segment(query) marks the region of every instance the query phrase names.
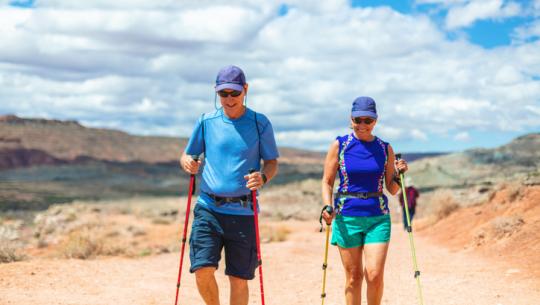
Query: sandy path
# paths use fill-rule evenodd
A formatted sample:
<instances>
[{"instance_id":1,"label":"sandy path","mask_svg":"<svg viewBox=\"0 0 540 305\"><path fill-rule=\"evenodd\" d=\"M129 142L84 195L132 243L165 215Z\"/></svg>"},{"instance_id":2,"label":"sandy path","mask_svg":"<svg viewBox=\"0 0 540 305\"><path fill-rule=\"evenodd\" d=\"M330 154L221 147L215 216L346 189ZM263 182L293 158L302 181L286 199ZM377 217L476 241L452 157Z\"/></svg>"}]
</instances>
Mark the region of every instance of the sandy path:
<instances>
[{"instance_id":1,"label":"sandy path","mask_svg":"<svg viewBox=\"0 0 540 305\"><path fill-rule=\"evenodd\" d=\"M52 304L130 305L173 304L177 272L178 253L136 259L115 258L85 261L77 260L38 260L0 265L0 305ZM454 253L429 243L426 239L416 236L416 244L426 305L430 304L449 305L453 304L528 305L540 304L540 289L539 280L527 275L525 271L500 262L486 261L476 255L465 253ZM324 233L318 233L315 223L292 222L286 225L294 231L286 242L263 245L266 304L320 304ZM416 286L413 276L408 239L399 226L395 226L386 271L386 286L382 304L403 305L418 304L416 298ZM330 248L326 305L343 304L342 288L343 284L343 272L337 251L334 247ZM185 273L182 282L180 304L185 305L203 304L196 291L193 275ZM222 287L221 292L222 304L228 304L228 285L221 266L218 272L218 281ZM251 291L250 304L260 304L259 288L257 279L250 283Z\"/></svg>"}]
</instances>

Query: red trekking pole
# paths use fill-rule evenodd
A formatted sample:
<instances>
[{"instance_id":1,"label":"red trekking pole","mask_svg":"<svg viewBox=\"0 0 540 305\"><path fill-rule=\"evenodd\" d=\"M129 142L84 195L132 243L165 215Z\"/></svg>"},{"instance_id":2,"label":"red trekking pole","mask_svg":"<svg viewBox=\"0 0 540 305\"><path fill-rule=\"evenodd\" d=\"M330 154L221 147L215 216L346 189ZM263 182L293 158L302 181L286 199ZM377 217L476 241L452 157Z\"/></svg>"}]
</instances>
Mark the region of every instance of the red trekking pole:
<instances>
[{"instance_id":1,"label":"red trekking pole","mask_svg":"<svg viewBox=\"0 0 540 305\"><path fill-rule=\"evenodd\" d=\"M195 192L195 174L191 174L190 177L189 191L188 196L184 226L182 242L180 261L178 277L176 291L175 305L179 304L178 303L178 298L181 279L182 270L185 246L187 234L187 230L189 219L191 202L192 196ZM192 158L196 161L198 161L198 157Z\"/></svg>"},{"instance_id":2,"label":"red trekking pole","mask_svg":"<svg viewBox=\"0 0 540 305\"><path fill-rule=\"evenodd\" d=\"M252 197L254 216L254 221L256 237L257 257L258 258L259 270L260 285L262 305L265 305L263 281L262 260L261 250L260 245L259 228L258 223L258 211L257 196L257 192L258 191L255 190L251 191ZM256 171L252 168L249 172L250 174Z\"/></svg>"}]
</instances>

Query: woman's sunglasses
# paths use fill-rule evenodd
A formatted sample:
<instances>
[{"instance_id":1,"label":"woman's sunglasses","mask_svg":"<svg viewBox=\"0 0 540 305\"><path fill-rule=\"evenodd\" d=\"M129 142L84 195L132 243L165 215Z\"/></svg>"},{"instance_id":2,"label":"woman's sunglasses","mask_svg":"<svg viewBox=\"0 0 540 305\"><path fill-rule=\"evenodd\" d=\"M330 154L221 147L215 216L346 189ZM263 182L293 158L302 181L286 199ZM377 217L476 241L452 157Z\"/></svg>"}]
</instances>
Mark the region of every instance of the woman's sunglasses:
<instances>
[{"instance_id":1,"label":"woman's sunglasses","mask_svg":"<svg viewBox=\"0 0 540 305\"><path fill-rule=\"evenodd\" d=\"M237 96L241 95L242 91L238 91L234 90L229 92L227 92L223 90L219 91L218 90L218 95L225 98L229 96L235 97L239 97Z\"/></svg>"},{"instance_id":2,"label":"woman's sunglasses","mask_svg":"<svg viewBox=\"0 0 540 305\"><path fill-rule=\"evenodd\" d=\"M353 117L352 119L355 124L361 124L362 122L368 125L372 124L375 120L376 119L370 118L365 118L357 117Z\"/></svg>"}]
</instances>

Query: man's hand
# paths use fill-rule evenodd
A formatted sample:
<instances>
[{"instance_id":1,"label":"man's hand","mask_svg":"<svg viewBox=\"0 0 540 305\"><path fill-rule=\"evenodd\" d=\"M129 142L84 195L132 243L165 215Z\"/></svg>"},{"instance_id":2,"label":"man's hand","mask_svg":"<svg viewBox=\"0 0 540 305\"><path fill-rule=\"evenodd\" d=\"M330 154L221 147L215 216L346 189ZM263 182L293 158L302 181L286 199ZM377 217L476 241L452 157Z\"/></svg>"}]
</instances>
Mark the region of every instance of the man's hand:
<instances>
[{"instance_id":1,"label":"man's hand","mask_svg":"<svg viewBox=\"0 0 540 305\"><path fill-rule=\"evenodd\" d=\"M181 158L181 166L183 170L190 174L196 174L198 173L201 162L200 160L195 160L192 156L184 154L183 154Z\"/></svg>"},{"instance_id":2,"label":"man's hand","mask_svg":"<svg viewBox=\"0 0 540 305\"><path fill-rule=\"evenodd\" d=\"M254 172L252 173L244 176L244 179L247 180L246 187L253 191L258 189L262 187L264 183L261 172Z\"/></svg>"}]
</instances>

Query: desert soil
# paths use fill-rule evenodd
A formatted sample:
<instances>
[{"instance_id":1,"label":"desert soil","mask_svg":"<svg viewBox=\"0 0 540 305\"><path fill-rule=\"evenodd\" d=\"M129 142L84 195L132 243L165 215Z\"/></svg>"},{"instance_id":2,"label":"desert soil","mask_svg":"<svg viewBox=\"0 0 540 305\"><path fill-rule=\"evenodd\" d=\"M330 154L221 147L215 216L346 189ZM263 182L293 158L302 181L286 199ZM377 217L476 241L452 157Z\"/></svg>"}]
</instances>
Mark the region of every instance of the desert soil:
<instances>
[{"instance_id":1,"label":"desert soil","mask_svg":"<svg viewBox=\"0 0 540 305\"><path fill-rule=\"evenodd\" d=\"M124 258L102 258L91 260L74 260L37 258L27 261L0 265L0 305L48 304L55 305L125 305L174 304L179 256L177 252L159 255L134 259ZM521 266L511 262L482 257L478 253L450 250L434 243L421 232L415 235L415 240L425 304L454 305L529 305L540 304L540 280ZM266 304L319 304L322 278L322 265L325 234L318 232L317 223L292 221L285 224L292 232L285 242L263 243L263 264ZM418 304L408 237L397 223L393 228L391 245L386 267L383 304L402 305ZM344 276L337 249L330 247L326 305L344 304L343 291ZM197 292L193 275L185 272L183 276L179 303L185 305L203 304ZM228 283L221 265L217 273L222 304L228 304ZM250 304L260 304L259 283L258 278L250 282ZM184 269L188 268L189 259L186 259Z\"/></svg>"}]
</instances>

